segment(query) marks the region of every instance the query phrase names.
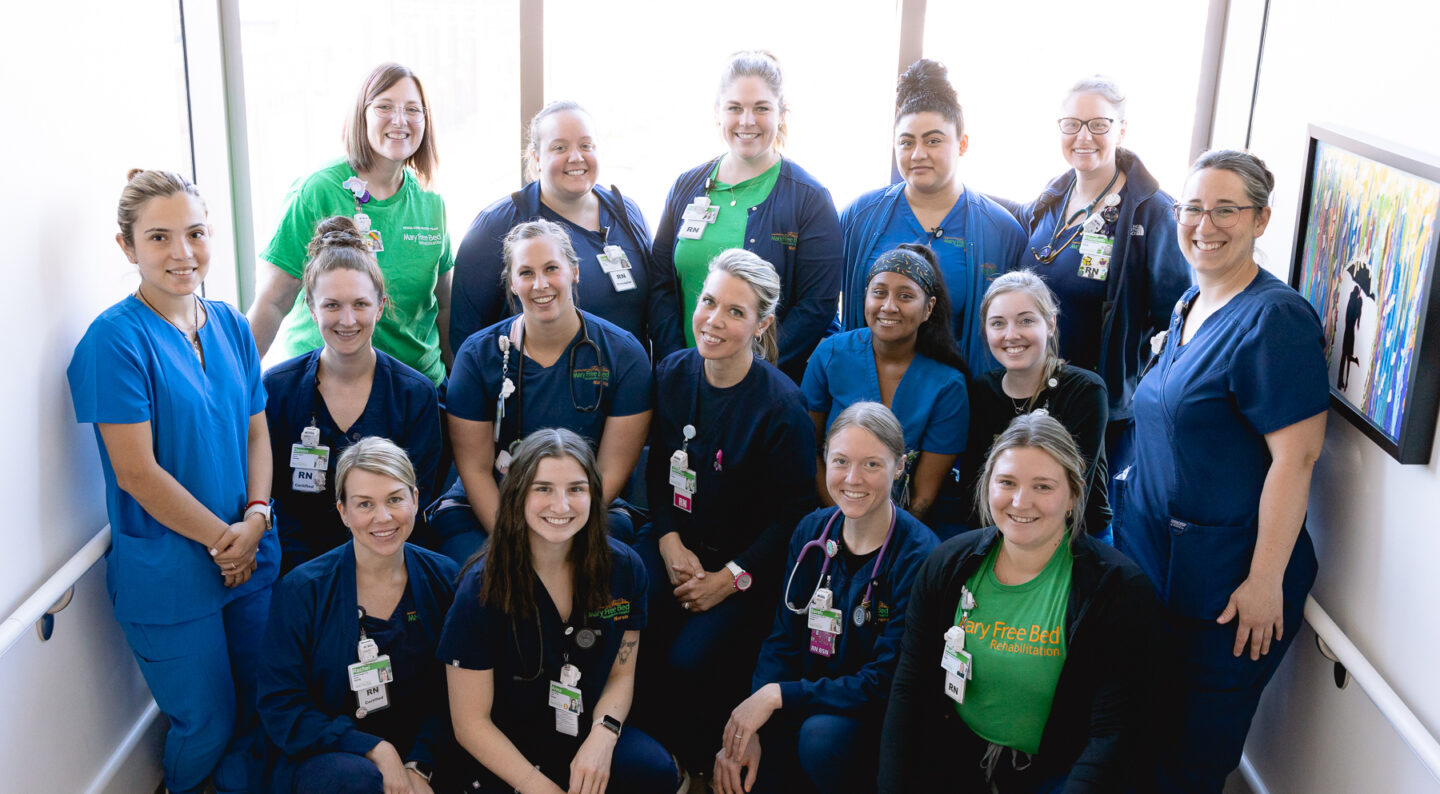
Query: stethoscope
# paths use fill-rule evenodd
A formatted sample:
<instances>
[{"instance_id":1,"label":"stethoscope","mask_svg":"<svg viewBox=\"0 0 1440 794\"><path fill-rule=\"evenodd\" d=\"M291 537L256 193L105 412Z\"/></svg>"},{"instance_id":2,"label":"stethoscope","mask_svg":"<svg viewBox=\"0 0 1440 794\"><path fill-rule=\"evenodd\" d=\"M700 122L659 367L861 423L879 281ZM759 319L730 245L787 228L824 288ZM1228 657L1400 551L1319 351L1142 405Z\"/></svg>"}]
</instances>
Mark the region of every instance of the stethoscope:
<instances>
[{"instance_id":1,"label":"stethoscope","mask_svg":"<svg viewBox=\"0 0 1440 794\"><path fill-rule=\"evenodd\" d=\"M502 415L504 404L510 394L514 393L517 399L516 426L517 440L524 436L523 409L525 333L522 325L519 336L516 380L512 381L507 374L511 346L509 336L503 334L498 337L498 345L502 353L502 378L499 401ZM598 367L603 367L603 358L599 347L590 337L584 314L577 306L576 312L581 324L581 337L570 348L568 356L568 384L573 408L580 413L592 413L598 411L603 399L605 380L595 379L591 381L595 386L594 404L581 405L575 390L576 355L584 347L593 351ZM502 416L497 416L494 432L494 440L498 443Z\"/></svg>"},{"instance_id":2,"label":"stethoscope","mask_svg":"<svg viewBox=\"0 0 1440 794\"><path fill-rule=\"evenodd\" d=\"M1061 234L1079 219L1090 216L1098 204L1107 198L1110 190L1118 179L1121 171L1117 164L1114 175L1106 186L1090 204L1074 213L1062 223L1057 223L1047 244L1037 252L1032 246L1032 256L1041 264L1051 264L1084 230L1084 225L1078 226L1063 245L1055 246ZM1067 205L1077 179L1067 189L1061 204L1062 208ZM1107 201L1107 209L1111 206Z\"/></svg>"},{"instance_id":3,"label":"stethoscope","mask_svg":"<svg viewBox=\"0 0 1440 794\"><path fill-rule=\"evenodd\" d=\"M568 640L567 646L572 643L579 651L587 651L595 646L602 633L601 629L594 629L581 625L578 629L567 622L564 633ZM535 612L535 626L539 649L535 673L528 675L515 674L511 677L515 682L529 683L540 679L544 673L544 655L545 643L543 630L537 605ZM517 622L512 614L511 619L512 638L520 670L525 668L523 651L519 642ZM569 647L563 651L563 664L569 664Z\"/></svg>"},{"instance_id":4,"label":"stethoscope","mask_svg":"<svg viewBox=\"0 0 1440 794\"><path fill-rule=\"evenodd\" d=\"M819 537L803 545L789 574L782 598L783 605L794 614L805 615L825 580L831 562L838 552L838 543L829 537L836 520L842 515L838 507L827 521ZM898 508L891 502L892 513L887 533L873 562L868 584L861 603L852 610L852 623L857 627L862 627L873 620L874 614L870 607L874 588L878 582L879 571L895 529ZM810 598L804 608L797 608L789 598L794 577L810 549L820 550L825 557Z\"/></svg>"}]
</instances>

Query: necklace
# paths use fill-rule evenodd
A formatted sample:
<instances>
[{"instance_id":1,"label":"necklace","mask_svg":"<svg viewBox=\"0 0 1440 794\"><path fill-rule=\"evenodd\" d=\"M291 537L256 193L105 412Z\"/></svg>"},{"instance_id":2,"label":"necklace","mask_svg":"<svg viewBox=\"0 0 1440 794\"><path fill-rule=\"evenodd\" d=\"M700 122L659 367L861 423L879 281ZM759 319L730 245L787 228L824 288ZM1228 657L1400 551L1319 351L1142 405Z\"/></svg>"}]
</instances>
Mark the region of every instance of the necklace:
<instances>
[{"instance_id":1,"label":"necklace","mask_svg":"<svg viewBox=\"0 0 1440 794\"><path fill-rule=\"evenodd\" d=\"M730 184L726 187L721 189L729 193L731 197L729 204L732 207L737 206L740 198L745 198L748 200L744 203L749 203L749 197L754 194L758 185L756 183L764 174L771 169L767 168L759 174L736 183ZM738 194L736 189L742 185L746 188ZM718 165L716 174L718 178Z\"/></svg>"},{"instance_id":2,"label":"necklace","mask_svg":"<svg viewBox=\"0 0 1440 794\"><path fill-rule=\"evenodd\" d=\"M192 295L194 314L194 328L188 332L180 327L167 316L161 312L145 297L141 288L137 288L135 295L153 312L159 316L183 335L190 344L194 352L203 364L204 359L202 346L198 333L200 320L199 299Z\"/></svg>"}]
</instances>

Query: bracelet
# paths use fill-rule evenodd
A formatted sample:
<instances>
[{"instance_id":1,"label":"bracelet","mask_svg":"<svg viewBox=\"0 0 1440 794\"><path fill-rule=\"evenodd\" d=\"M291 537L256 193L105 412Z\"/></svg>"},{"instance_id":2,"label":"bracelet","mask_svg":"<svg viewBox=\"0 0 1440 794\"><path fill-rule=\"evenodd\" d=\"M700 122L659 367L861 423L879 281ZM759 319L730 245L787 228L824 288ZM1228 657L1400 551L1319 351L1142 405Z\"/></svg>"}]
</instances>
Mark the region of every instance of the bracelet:
<instances>
[{"instance_id":1,"label":"bracelet","mask_svg":"<svg viewBox=\"0 0 1440 794\"><path fill-rule=\"evenodd\" d=\"M244 511L248 514L251 508L257 506L269 506L269 500L252 500L245 505Z\"/></svg>"}]
</instances>

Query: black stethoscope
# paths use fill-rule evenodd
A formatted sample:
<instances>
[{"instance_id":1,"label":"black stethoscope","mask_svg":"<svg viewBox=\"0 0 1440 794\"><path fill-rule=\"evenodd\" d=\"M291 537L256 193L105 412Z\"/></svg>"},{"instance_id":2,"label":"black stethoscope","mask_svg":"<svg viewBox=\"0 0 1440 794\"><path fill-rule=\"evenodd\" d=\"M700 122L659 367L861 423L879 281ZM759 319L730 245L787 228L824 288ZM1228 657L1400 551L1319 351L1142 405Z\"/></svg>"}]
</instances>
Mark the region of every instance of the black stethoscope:
<instances>
[{"instance_id":1,"label":"black stethoscope","mask_svg":"<svg viewBox=\"0 0 1440 794\"><path fill-rule=\"evenodd\" d=\"M602 633L601 629L593 629L582 624L579 628L567 623L564 632L567 639L566 647L563 653L564 664L569 664L570 644L580 651L588 651L596 645ZM538 605L535 606L535 626L539 649L535 673L528 675L515 674L511 677L515 682L530 683L540 679L544 673L544 655L545 643L543 629L540 618ZM523 651L518 638L518 627L513 614L511 620L512 638L520 670L525 668ZM579 608L572 606L572 611Z\"/></svg>"},{"instance_id":2,"label":"black stethoscope","mask_svg":"<svg viewBox=\"0 0 1440 794\"><path fill-rule=\"evenodd\" d=\"M798 615L806 615L810 604L825 581L829 566L838 552L838 543L829 537L836 520L842 515L838 507L827 521L819 537L803 545L789 574L782 598L783 605L791 612ZM860 628L874 620L874 613L871 607L873 591L879 580L879 571L895 530L898 508L892 501L890 506L892 510L889 528L872 565L868 584L861 602L851 613L852 624ZM810 549L820 549L825 556L811 597L803 608L797 608L789 598L794 577Z\"/></svg>"},{"instance_id":3,"label":"black stethoscope","mask_svg":"<svg viewBox=\"0 0 1440 794\"><path fill-rule=\"evenodd\" d=\"M524 406L523 402L525 345L525 335L523 325L519 334L517 370L516 379L512 382L508 376L508 365L510 357L510 337L503 334L498 337L498 344L502 354L502 377L499 401L501 410L497 412L497 419L494 432L494 441L499 442L501 422L503 418L503 406L510 393L514 393L517 399L516 425L517 441L524 436L523 414ZM591 380L595 387L594 403L581 405L575 390L576 356L580 349L588 347L594 354L598 368L603 368L603 358L599 347L589 335L584 313L577 306L576 311L581 326L580 339L571 344L568 356L568 385L574 409L582 413L592 413L598 411L603 400L606 381L598 378Z\"/></svg>"},{"instance_id":4,"label":"black stethoscope","mask_svg":"<svg viewBox=\"0 0 1440 794\"><path fill-rule=\"evenodd\" d=\"M1100 202L1106 198L1121 172L1118 164L1111 179L1104 189L1085 207L1077 211L1062 223L1057 223L1047 244L1038 251L1032 247L1032 256L1041 264L1051 264L1079 235L1085 229L1084 224L1079 225L1065 242L1057 247L1056 244L1061 234L1079 219L1089 217ZM1065 207L1078 180L1078 176L1067 189L1060 206Z\"/></svg>"}]
</instances>

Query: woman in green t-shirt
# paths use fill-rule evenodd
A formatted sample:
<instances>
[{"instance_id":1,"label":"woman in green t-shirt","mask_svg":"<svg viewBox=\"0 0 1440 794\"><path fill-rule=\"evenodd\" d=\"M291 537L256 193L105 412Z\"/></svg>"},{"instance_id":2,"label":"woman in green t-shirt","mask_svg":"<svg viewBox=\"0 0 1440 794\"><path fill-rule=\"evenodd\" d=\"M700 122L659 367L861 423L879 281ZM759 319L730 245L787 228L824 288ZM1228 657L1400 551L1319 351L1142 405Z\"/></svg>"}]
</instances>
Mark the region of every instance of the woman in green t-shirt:
<instances>
[{"instance_id":1,"label":"woman in green t-shirt","mask_svg":"<svg viewBox=\"0 0 1440 794\"><path fill-rule=\"evenodd\" d=\"M321 347L324 342L301 294L307 247L320 221L335 215L351 216L369 239L384 277L389 303L373 334L375 347L441 384L451 358L448 338L452 259L441 196L427 189L436 171L436 142L420 79L404 66L388 62L377 67L365 81L345 129L346 155L294 184L276 232L262 253L257 270L258 293L247 314L260 354L264 357L273 342L280 346L280 361Z\"/></svg>"},{"instance_id":2,"label":"woman in green t-shirt","mask_svg":"<svg viewBox=\"0 0 1440 794\"><path fill-rule=\"evenodd\" d=\"M904 640L881 741L880 791L999 790L1003 791L1118 790L1133 767L1162 626L1157 597L1142 571L1120 553L1083 533L1086 465L1066 427L1043 411L1018 416L992 446L976 491L982 520L995 525L960 535L941 545L921 568L912 591ZM944 754L925 751L926 747L945 747Z\"/></svg>"}]
</instances>

